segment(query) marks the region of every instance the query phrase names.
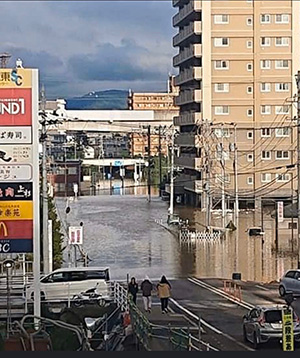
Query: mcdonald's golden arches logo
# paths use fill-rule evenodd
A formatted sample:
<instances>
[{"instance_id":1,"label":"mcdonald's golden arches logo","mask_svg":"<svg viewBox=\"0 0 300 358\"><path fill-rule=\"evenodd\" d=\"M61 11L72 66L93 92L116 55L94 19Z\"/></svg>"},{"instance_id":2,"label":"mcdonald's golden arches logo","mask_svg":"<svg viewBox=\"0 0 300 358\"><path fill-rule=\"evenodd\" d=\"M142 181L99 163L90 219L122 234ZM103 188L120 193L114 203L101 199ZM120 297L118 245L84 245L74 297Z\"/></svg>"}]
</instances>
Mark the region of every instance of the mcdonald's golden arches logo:
<instances>
[{"instance_id":1,"label":"mcdonald's golden arches logo","mask_svg":"<svg viewBox=\"0 0 300 358\"><path fill-rule=\"evenodd\" d=\"M5 238L6 237L8 236L8 230L6 224L4 222L0 222L0 235L2 231L3 228L3 232Z\"/></svg>"}]
</instances>

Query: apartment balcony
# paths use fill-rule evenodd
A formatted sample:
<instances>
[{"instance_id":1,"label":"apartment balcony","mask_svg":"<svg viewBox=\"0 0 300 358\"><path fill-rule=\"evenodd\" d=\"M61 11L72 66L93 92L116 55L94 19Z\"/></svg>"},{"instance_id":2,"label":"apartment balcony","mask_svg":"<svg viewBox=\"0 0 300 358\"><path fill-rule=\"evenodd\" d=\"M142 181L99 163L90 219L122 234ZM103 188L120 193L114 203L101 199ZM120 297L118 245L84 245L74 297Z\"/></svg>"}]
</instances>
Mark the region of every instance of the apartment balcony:
<instances>
[{"instance_id":1,"label":"apartment balcony","mask_svg":"<svg viewBox=\"0 0 300 358\"><path fill-rule=\"evenodd\" d=\"M192 1L187 4L181 9L179 11L173 18L173 25L174 27L178 26L181 22L189 16L195 11L196 12L200 12L202 8L202 1L197 0L193 0L195 1Z\"/></svg>"},{"instance_id":2,"label":"apartment balcony","mask_svg":"<svg viewBox=\"0 0 300 358\"><path fill-rule=\"evenodd\" d=\"M202 56L202 45L200 44L193 44L186 48L173 58L173 66L176 67L190 59L194 57L199 58Z\"/></svg>"},{"instance_id":3,"label":"apartment balcony","mask_svg":"<svg viewBox=\"0 0 300 358\"><path fill-rule=\"evenodd\" d=\"M191 179L191 181L186 181L188 182L184 183L184 189L187 190L194 192L199 194L203 192L203 182L204 181L200 180Z\"/></svg>"},{"instance_id":4,"label":"apartment balcony","mask_svg":"<svg viewBox=\"0 0 300 358\"><path fill-rule=\"evenodd\" d=\"M201 80L202 78L202 67L192 67L187 69L186 69L181 73L177 76L175 78L175 85L178 86L184 83L186 83L195 80Z\"/></svg>"},{"instance_id":5,"label":"apartment balcony","mask_svg":"<svg viewBox=\"0 0 300 358\"><path fill-rule=\"evenodd\" d=\"M175 166L177 166L190 169L198 170L200 171L202 167L202 159L197 157L188 155L183 155L183 154L178 157L175 157L174 163L175 161Z\"/></svg>"},{"instance_id":6,"label":"apartment balcony","mask_svg":"<svg viewBox=\"0 0 300 358\"><path fill-rule=\"evenodd\" d=\"M194 34L199 35L202 33L202 22L200 21L196 21L192 22L183 28L183 30L180 30L178 34L173 38L173 45L174 47L179 46L179 44L186 40Z\"/></svg>"},{"instance_id":7,"label":"apartment balcony","mask_svg":"<svg viewBox=\"0 0 300 358\"><path fill-rule=\"evenodd\" d=\"M192 125L198 124L202 119L202 113L196 112L198 113L189 113L174 117L174 124L175 126Z\"/></svg>"},{"instance_id":8,"label":"apartment balcony","mask_svg":"<svg viewBox=\"0 0 300 358\"><path fill-rule=\"evenodd\" d=\"M200 103L202 99L202 92L199 88L199 90L190 90L184 91L179 94L179 96L175 97L175 105L178 106L184 105L190 103L197 102L195 103Z\"/></svg>"},{"instance_id":9,"label":"apartment balcony","mask_svg":"<svg viewBox=\"0 0 300 358\"><path fill-rule=\"evenodd\" d=\"M200 136L195 133L180 133L175 139L175 144L179 146L198 147L199 147L200 141Z\"/></svg>"}]
</instances>

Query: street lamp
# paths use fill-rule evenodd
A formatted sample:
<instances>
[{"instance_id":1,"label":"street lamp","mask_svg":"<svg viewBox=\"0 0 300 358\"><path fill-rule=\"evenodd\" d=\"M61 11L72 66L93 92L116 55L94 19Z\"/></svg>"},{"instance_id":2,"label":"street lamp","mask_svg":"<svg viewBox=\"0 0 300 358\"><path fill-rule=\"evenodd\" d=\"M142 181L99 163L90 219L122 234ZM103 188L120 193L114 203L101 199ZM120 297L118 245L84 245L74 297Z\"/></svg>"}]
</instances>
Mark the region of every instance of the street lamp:
<instances>
[{"instance_id":1,"label":"street lamp","mask_svg":"<svg viewBox=\"0 0 300 358\"><path fill-rule=\"evenodd\" d=\"M7 259L3 262L3 266L6 270L6 274L7 292L7 329L6 334L8 339L11 325L11 310L10 291L10 283L11 271L14 265L14 260L12 259Z\"/></svg>"}]
</instances>

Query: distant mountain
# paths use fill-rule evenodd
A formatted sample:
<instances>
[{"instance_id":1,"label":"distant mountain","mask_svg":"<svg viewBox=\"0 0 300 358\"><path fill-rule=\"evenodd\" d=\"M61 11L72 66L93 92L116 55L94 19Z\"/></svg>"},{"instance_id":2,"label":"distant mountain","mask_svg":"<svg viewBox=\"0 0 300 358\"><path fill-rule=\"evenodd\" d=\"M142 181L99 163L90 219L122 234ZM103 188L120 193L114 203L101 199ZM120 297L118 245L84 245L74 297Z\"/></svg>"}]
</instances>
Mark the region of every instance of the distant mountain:
<instances>
[{"instance_id":1,"label":"distant mountain","mask_svg":"<svg viewBox=\"0 0 300 358\"><path fill-rule=\"evenodd\" d=\"M128 91L122 90L107 90L103 91L94 91L84 95L81 97L75 97L66 99L66 109L71 110L124 110L128 108L127 100L128 98Z\"/></svg>"}]
</instances>

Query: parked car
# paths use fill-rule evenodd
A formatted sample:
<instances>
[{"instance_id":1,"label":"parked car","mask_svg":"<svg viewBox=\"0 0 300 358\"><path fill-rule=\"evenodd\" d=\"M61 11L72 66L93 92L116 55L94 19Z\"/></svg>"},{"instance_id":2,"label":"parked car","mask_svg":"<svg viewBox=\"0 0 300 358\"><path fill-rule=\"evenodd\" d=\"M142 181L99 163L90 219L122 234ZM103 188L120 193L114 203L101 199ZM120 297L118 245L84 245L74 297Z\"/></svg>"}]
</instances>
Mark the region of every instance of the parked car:
<instances>
[{"instance_id":1,"label":"parked car","mask_svg":"<svg viewBox=\"0 0 300 358\"><path fill-rule=\"evenodd\" d=\"M267 307L261 306L257 306L249 311L249 313L243 317L243 333L244 341L250 341L253 345L256 350L260 344L265 343L271 340L276 340L280 341L282 338L282 307L278 306L271 306ZM294 338L295 342L300 342L300 321L298 317L294 311Z\"/></svg>"},{"instance_id":2,"label":"parked car","mask_svg":"<svg viewBox=\"0 0 300 358\"><path fill-rule=\"evenodd\" d=\"M300 271L299 269L296 269L292 270L288 270L283 276L280 280L279 285L279 293L281 297L284 297L286 293L300 294Z\"/></svg>"},{"instance_id":3,"label":"parked car","mask_svg":"<svg viewBox=\"0 0 300 358\"><path fill-rule=\"evenodd\" d=\"M43 277L40 281L41 300L54 300L58 299L63 300L72 299L73 296L81 293L82 292L97 286L97 294L100 294L104 298L110 299L109 268L91 267L81 267L79 268L64 268L58 269ZM34 298L34 285L32 284L26 287L26 299L30 300Z\"/></svg>"}]
</instances>

